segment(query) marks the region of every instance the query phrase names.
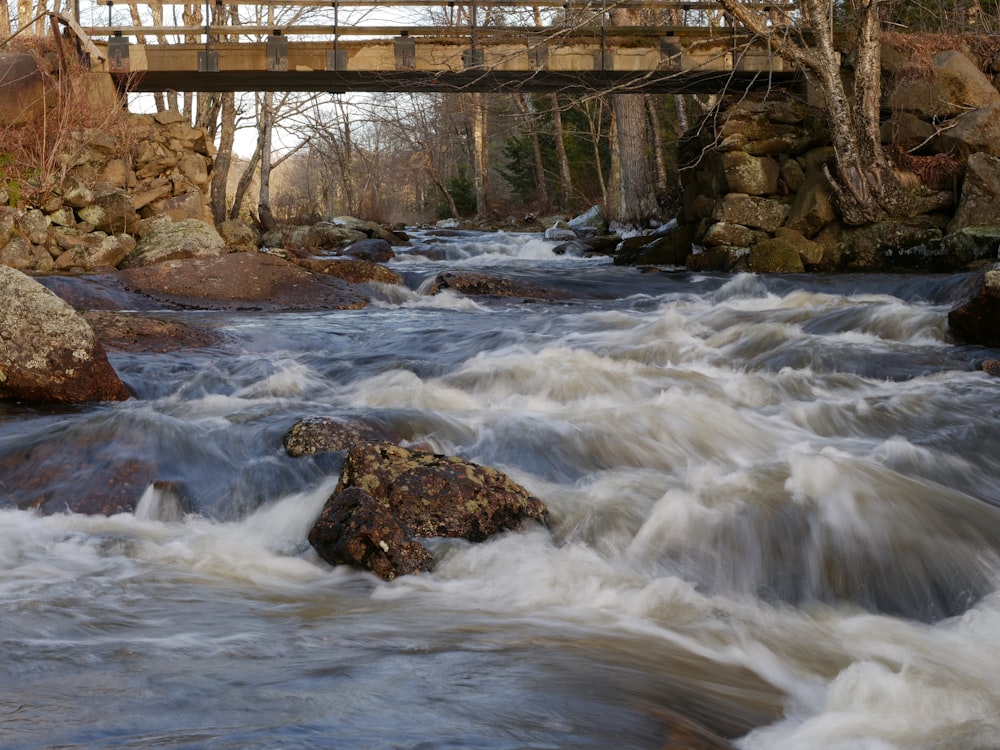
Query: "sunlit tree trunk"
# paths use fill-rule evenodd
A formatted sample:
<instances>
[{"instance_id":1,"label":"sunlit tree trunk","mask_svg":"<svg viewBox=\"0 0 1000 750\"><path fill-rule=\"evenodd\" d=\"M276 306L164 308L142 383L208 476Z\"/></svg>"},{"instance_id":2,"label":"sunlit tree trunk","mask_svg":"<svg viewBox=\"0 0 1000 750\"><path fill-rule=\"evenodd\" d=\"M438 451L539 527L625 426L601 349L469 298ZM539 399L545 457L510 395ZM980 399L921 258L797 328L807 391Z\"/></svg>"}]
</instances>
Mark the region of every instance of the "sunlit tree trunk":
<instances>
[{"instance_id":1,"label":"sunlit tree trunk","mask_svg":"<svg viewBox=\"0 0 1000 750\"><path fill-rule=\"evenodd\" d=\"M474 180L476 203L476 212L479 217L487 213L487 199L489 184L489 157L487 127L486 100L484 93L471 94L472 100L472 121L471 126Z\"/></svg>"},{"instance_id":2,"label":"sunlit tree trunk","mask_svg":"<svg viewBox=\"0 0 1000 750\"><path fill-rule=\"evenodd\" d=\"M11 34L10 13L10 8L7 0L0 0L0 39L5 39Z\"/></svg>"},{"instance_id":3,"label":"sunlit tree trunk","mask_svg":"<svg viewBox=\"0 0 1000 750\"><path fill-rule=\"evenodd\" d=\"M260 116L259 133L260 168L260 180L258 210L258 218L263 229L269 231L275 229L275 221L271 211L270 202L270 182L274 111L273 92L268 91L263 94L263 103Z\"/></svg>"},{"instance_id":4,"label":"sunlit tree trunk","mask_svg":"<svg viewBox=\"0 0 1000 750\"><path fill-rule=\"evenodd\" d=\"M221 106L218 148L214 163L211 190L211 206L214 219L218 224L226 220L227 214L227 193L228 181L232 160L232 153L235 137L235 122L236 118L235 95L231 92L221 94Z\"/></svg>"}]
</instances>

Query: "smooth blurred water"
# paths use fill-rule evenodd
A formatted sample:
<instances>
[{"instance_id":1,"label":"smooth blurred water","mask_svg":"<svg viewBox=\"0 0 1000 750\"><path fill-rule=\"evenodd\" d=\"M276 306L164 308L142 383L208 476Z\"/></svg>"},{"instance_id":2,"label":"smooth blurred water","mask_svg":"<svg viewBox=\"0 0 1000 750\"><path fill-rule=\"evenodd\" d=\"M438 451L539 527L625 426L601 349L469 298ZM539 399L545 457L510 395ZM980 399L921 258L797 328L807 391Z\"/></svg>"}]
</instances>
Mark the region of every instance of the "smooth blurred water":
<instances>
[{"instance_id":1,"label":"smooth blurred water","mask_svg":"<svg viewBox=\"0 0 1000 750\"><path fill-rule=\"evenodd\" d=\"M979 360L999 352L954 344L945 320L961 276L717 276L615 267L603 259L558 258L537 235L417 236L417 253L393 261L408 285L378 287L373 305L364 310L289 314L160 312L225 334L223 345L178 353L113 353L111 361L139 398L118 404L50 410L0 405L0 459L35 446L36 480L57 496L69 496L101 478L101 461L132 460L155 466L157 480L182 489L193 507L182 513L166 490L148 489L137 512L106 518L0 509L0 746L10 748L661 748L667 712L687 716L753 750L1000 749L1000 508L1000 382L976 370ZM280 437L299 417L365 416L433 449L504 470L550 506L553 528L501 536L480 545L437 540L438 570L388 583L319 561L304 538L337 481L342 455L288 458ZM559 301L489 300L420 292L443 269L498 273L562 290ZM65 450L82 444L92 452L94 470L66 478L56 471ZM421 258L422 242L448 260ZM0 475L0 499L13 498Z\"/></svg>"}]
</instances>

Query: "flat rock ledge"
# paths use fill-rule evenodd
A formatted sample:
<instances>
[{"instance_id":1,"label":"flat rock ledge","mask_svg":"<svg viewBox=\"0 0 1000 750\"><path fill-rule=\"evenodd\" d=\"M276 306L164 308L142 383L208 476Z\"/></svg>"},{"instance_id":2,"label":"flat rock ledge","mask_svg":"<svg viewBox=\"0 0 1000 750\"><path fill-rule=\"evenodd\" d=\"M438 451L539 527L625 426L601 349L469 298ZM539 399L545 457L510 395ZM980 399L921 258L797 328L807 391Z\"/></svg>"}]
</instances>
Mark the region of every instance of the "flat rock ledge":
<instances>
[{"instance_id":1,"label":"flat rock ledge","mask_svg":"<svg viewBox=\"0 0 1000 750\"><path fill-rule=\"evenodd\" d=\"M21 272L5 266L0 266L0 397L30 402L74 403L123 400L130 398L130 393L110 364L103 348L87 321L69 305L41 284Z\"/></svg>"},{"instance_id":2,"label":"flat rock ledge","mask_svg":"<svg viewBox=\"0 0 1000 750\"><path fill-rule=\"evenodd\" d=\"M213 257L166 261L147 266L121 270L121 279L127 288L165 302L187 307L216 309L289 310L355 309L367 306L368 299L354 291L349 283L333 277L313 273L290 262L266 253L234 253Z\"/></svg>"},{"instance_id":3,"label":"flat rock ledge","mask_svg":"<svg viewBox=\"0 0 1000 750\"><path fill-rule=\"evenodd\" d=\"M434 555L417 539L439 537L461 538L477 543L504 531L519 529L531 521L547 523L548 511L542 503L500 471L456 458L423 451L412 451L387 442L363 442L354 444L347 453L339 482L307 538L323 559L334 565L344 564L372 572L386 581L399 576L433 569Z\"/></svg>"}]
</instances>

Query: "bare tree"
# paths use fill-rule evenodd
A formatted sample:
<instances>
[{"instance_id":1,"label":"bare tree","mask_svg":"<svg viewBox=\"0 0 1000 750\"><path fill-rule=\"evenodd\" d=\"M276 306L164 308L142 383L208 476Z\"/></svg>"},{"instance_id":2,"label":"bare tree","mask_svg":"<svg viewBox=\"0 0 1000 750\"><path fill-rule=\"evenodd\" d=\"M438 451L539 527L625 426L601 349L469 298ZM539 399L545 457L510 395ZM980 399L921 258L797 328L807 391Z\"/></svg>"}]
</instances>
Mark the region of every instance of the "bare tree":
<instances>
[{"instance_id":1,"label":"bare tree","mask_svg":"<svg viewBox=\"0 0 1000 750\"><path fill-rule=\"evenodd\" d=\"M856 0L850 20L856 39L856 56L853 91L849 94L842 78L840 60L835 46L832 7L826 0L804 0L801 27L797 33L791 33L785 24L773 25L768 13L750 7L736 0L717 0L735 19L760 39L766 39L780 56L798 65L814 79L825 97L827 116L836 157L836 175L830 175L845 222L852 224L872 223L888 216L912 215L922 210L911 191L902 184L882 146L879 135L881 90L879 0ZM785 20L790 23L800 20L786 15Z\"/></svg>"}]
</instances>

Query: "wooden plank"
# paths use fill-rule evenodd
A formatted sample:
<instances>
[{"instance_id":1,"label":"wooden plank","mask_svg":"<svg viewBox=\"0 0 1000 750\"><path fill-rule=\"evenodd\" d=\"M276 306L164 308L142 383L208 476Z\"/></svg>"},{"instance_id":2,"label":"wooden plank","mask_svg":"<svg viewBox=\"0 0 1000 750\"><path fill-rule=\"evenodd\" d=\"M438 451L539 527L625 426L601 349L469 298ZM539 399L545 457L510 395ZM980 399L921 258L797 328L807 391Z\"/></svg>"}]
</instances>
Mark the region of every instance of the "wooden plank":
<instances>
[{"instance_id":1,"label":"wooden plank","mask_svg":"<svg viewBox=\"0 0 1000 750\"><path fill-rule=\"evenodd\" d=\"M52 16L59 22L69 27L77 37L86 52L90 55L92 59L102 61L106 59L104 55L93 42L90 37L80 25L73 19L58 13L53 13Z\"/></svg>"}]
</instances>

